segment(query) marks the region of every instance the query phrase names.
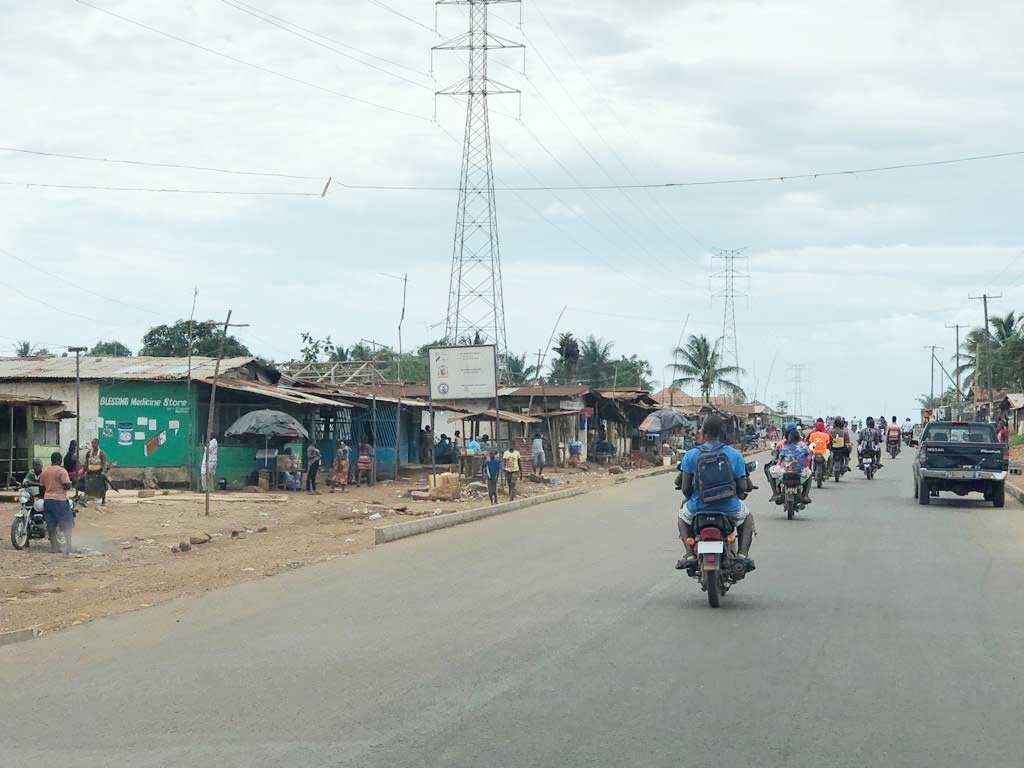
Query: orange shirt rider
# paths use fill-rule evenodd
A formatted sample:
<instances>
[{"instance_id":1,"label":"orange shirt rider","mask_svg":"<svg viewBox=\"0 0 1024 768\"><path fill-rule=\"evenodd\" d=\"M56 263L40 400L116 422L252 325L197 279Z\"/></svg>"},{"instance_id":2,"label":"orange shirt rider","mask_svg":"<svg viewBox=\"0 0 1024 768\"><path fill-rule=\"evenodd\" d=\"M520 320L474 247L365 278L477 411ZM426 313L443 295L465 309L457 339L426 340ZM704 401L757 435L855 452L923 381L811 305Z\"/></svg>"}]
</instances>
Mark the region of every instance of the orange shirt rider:
<instances>
[{"instance_id":1,"label":"orange shirt rider","mask_svg":"<svg viewBox=\"0 0 1024 768\"><path fill-rule=\"evenodd\" d=\"M825 428L824 422L819 420L816 425L815 429L808 437L808 441L813 455L826 455L830 447L832 439L831 435Z\"/></svg>"}]
</instances>

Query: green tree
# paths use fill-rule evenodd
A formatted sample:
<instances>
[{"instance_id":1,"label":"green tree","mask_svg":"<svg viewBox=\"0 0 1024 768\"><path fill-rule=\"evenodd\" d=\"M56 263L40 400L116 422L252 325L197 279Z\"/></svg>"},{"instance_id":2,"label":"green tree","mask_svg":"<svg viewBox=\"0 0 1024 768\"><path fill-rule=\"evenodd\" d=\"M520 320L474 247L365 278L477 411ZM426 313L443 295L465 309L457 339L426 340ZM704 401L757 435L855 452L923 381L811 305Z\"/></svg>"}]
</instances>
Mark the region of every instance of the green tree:
<instances>
[{"instance_id":1,"label":"green tree","mask_svg":"<svg viewBox=\"0 0 1024 768\"><path fill-rule=\"evenodd\" d=\"M611 387L615 382L615 366L612 361L611 352L614 344L590 335L579 348L579 356L577 366L577 378L588 386L597 387Z\"/></svg>"},{"instance_id":2,"label":"green tree","mask_svg":"<svg viewBox=\"0 0 1024 768\"><path fill-rule=\"evenodd\" d=\"M172 357L187 357L191 345L192 355L216 357L220 346L221 332L216 321L201 322L197 321L180 320L172 324L155 326L149 329L142 339L143 344L139 352L139 356ZM236 338L229 334L224 343L224 357L251 356L252 352Z\"/></svg>"},{"instance_id":3,"label":"green tree","mask_svg":"<svg viewBox=\"0 0 1024 768\"><path fill-rule=\"evenodd\" d=\"M330 360L335 352L336 348L329 335L324 340L317 339L307 332L301 333L301 340L303 345L300 351L302 362L310 363L319 361L322 354L327 356Z\"/></svg>"},{"instance_id":4,"label":"green tree","mask_svg":"<svg viewBox=\"0 0 1024 768\"><path fill-rule=\"evenodd\" d=\"M961 342L960 365L954 370L961 376L964 387L981 386L988 388L990 375L993 388L1009 387L1020 388L1024 382L1024 318L1012 311L1003 316L990 317L988 333L983 327L973 328Z\"/></svg>"},{"instance_id":5,"label":"green tree","mask_svg":"<svg viewBox=\"0 0 1024 768\"><path fill-rule=\"evenodd\" d=\"M648 391L652 390L653 369L649 362L639 358L636 354L628 357L623 356L613 363L613 384L622 387L634 387Z\"/></svg>"},{"instance_id":6,"label":"green tree","mask_svg":"<svg viewBox=\"0 0 1024 768\"><path fill-rule=\"evenodd\" d=\"M110 341L98 341L87 354L91 356L102 357L132 357L132 352L124 343L114 340Z\"/></svg>"},{"instance_id":7,"label":"green tree","mask_svg":"<svg viewBox=\"0 0 1024 768\"><path fill-rule=\"evenodd\" d=\"M788 401L781 400L776 403L775 410L777 413L785 415L788 411L789 407Z\"/></svg>"},{"instance_id":8,"label":"green tree","mask_svg":"<svg viewBox=\"0 0 1024 768\"><path fill-rule=\"evenodd\" d=\"M530 383L536 378L537 370L536 366L527 364L527 354L517 355L513 353L509 353L506 357L506 367L508 378L508 383L515 385L522 385Z\"/></svg>"},{"instance_id":9,"label":"green tree","mask_svg":"<svg viewBox=\"0 0 1024 768\"><path fill-rule=\"evenodd\" d=\"M577 368L580 360L581 352L579 343L570 331L559 335L555 345L552 349L557 355L551 366L551 380L556 383L571 383L577 379Z\"/></svg>"},{"instance_id":10,"label":"green tree","mask_svg":"<svg viewBox=\"0 0 1024 768\"><path fill-rule=\"evenodd\" d=\"M698 384L705 402L710 402L711 393L716 386L733 396L746 397L745 392L736 382L729 378L743 373L742 369L735 366L723 366L720 352L715 344L714 348L705 336L691 335L687 345L673 350L673 358L683 361L671 365L676 374L682 374L673 381L674 385Z\"/></svg>"}]
</instances>

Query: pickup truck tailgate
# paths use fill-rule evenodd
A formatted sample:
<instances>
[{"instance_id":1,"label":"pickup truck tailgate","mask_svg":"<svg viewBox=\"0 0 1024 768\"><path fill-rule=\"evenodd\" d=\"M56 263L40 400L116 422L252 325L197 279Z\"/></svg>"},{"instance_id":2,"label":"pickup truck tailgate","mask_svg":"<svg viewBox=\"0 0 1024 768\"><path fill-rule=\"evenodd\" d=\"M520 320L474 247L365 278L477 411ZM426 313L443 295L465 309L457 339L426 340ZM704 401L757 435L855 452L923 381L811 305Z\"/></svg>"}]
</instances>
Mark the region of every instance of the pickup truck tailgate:
<instances>
[{"instance_id":1,"label":"pickup truck tailgate","mask_svg":"<svg viewBox=\"0 0 1024 768\"><path fill-rule=\"evenodd\" d=\"M974 469L992 471L1005 471L1006 461L1003 456L1003 446L999 443L989 443L935 442L927 441L923 447L925 458L924 466L930 469Z\"/></svg>"}]
</instances>

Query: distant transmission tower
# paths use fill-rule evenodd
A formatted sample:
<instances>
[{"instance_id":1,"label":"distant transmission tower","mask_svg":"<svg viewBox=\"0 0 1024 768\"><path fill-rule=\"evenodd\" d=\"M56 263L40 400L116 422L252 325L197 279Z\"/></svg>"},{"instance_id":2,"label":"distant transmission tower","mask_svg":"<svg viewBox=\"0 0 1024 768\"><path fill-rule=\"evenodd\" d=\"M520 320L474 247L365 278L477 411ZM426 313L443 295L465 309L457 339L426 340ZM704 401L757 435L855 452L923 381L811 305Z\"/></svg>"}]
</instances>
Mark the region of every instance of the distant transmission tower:
<instances>
[{"instance_id":1,"label":"distant transmission tower","mask_svg":"<svg viewBox=\"0 0 1024 768\"><path fill-rule=\"evenodd\" d=\"M803 386L803 374L805 366L802 364L793 364L791 368L793 394L792 415L799 416L803 416L802 390Z\"/></svg>"},{"instance_id":2,"label":"distant transmission tower","mask_svg":"<svg viewBox=\"0 0 1024 768\"><path fill-rule=\"evenodd\" d=\"M523 49L524 45L496 36L488 31L488 7L497 3L521 3L521 0L437 0L436 5L454 5L469 6L469 31L431 50L468 51L468 77L436 93L445 96L466 96L467 104L460 184L451 269L445 336L447 344L457 344L478 341L495 344L502 362L507 352L507 344L488 105L489 95L521 93L488 77L488 51L496 49Z\"/></svg>"},{"instance_id":3,"label":"distant transmission tower","mask_svg":"<svg viewBox=\"0 0 1024 768\"><path fill-rule=\"evenodd\" d=\"M715 249L712 263L721 268L717 271L713 271L711 277L717 288L712 294L712 299L719 298L724 299L722 332L720 345L722 362L726 365L731 365L739 369L738 338L736 320L736 298L746 298L746 282L749 277L747 266L748 257L744 255L744 249L731 250ZM736 378L739 384L739 373Z\"/></svg>"}]
</instances>

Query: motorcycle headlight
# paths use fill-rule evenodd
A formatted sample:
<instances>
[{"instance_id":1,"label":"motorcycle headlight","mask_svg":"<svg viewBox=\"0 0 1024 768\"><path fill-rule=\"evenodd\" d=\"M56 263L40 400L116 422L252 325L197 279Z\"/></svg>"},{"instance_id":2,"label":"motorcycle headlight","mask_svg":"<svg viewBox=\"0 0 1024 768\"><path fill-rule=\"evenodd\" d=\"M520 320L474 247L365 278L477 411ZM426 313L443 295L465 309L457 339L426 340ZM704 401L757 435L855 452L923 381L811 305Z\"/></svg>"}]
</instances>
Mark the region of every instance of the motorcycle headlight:
<instances>
[{"instance_id":1,"label":"motorcycle headlight","mask_svg":"<svg viewBox=\"0 0 1024 768\"><path fill-rule=\"evenodd\" d=\"M21 504L26 504L31 497L27 490L22 490L19 496L19 500Z\"/></svg>"}]
</instances>

